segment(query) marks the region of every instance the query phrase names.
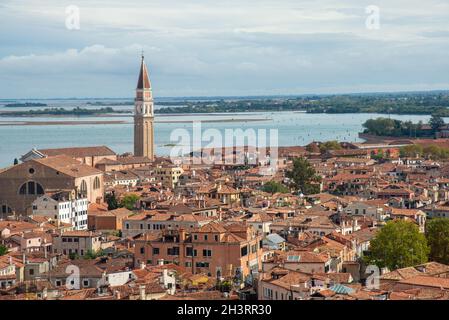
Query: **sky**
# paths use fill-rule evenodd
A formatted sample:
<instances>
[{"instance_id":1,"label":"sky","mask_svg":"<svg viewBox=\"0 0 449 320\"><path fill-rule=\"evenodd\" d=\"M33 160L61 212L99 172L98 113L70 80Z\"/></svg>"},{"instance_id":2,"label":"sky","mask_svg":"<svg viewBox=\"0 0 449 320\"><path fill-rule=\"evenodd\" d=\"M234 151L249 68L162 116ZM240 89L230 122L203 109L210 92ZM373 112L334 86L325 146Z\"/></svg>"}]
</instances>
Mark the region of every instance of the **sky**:
<instances>
[{"instance_id":1,"label":"sky","mask_svg":"<svg viewBox=\"0 0 449 320\"><path fill-rule=\"evenodd\" d=\"M155 97L281 95L430 90L449 90L449 0L228 0L224 1L204 0L39 0L0 0L0 99L62 98L105 97L116 98L133 96L136 85L142 49L149 69ZM372 11L367 12L367 6L376 6L379 10L378 25ZM73 6L79 10L79 30L75 24Z\"/></svg>"}]
</instances>

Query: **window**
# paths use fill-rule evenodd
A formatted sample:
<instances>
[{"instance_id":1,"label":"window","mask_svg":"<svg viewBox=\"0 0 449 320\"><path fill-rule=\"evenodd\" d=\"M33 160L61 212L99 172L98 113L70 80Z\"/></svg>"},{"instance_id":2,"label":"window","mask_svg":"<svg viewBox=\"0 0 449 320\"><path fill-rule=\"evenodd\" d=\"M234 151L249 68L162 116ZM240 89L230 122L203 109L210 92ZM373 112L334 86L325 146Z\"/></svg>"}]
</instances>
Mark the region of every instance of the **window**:
<instances>
[{"instance_id":1,"label":"window","mask_svg":"<svg viewBox=\"0 0 449 320\"><path fill-rule=\"evenodd\" d=\"M23 195L27 194L26 184L24 184L20 187L19 192L19 194Z\"/></svg>"},{"instance_id":2,"label":"window","mask_svg":"<svg viewBox=\"0 0 449 320\"><path fill-rule=\"evenodd\" d=\"M145 253L145 249L146 248L142 247L140 249L140 254L144 254Z\"/></svg>"},{"instance_id":3,"label":"window","mask_svg":"<svg viewBox=\"0 0 449 320\"><path fill-rule=\"evenodd\" d=\"M193 236L194 240L198 240L198 236L196 234Z\"/></svg>"},{"instance_id":4,"label":"window","mask_svg":"<svg viewBox=\"0 0 449 320\"><path fill-rule=\"evenodd\" d=\"M242 247L241 248L241 255L242 257L247 255L248 253L248 247L246 246Z\"/></svg>"},{"instance_id":5,"label":"window","mask_svg":"<svg viewBox=\"0 0 449 320\"><path fill-rule=\"evenodd\" d=\"M208 239L208 235L204 235L204 240L207 241Z\"/></svg>"},{"instance_id":6,"label":"window","mask_svg":"<svg viewBox=\"0 0 449 320\"><path fill-rule=\"evenodd\" d=\"M36 190L35 186L35 182L30 181L29 183L28 181L28 194L35 194Z\"/></svg>"},{"instance_id":7,"label":"window","mask_svg":"<svg viewBox=\"0 0 449 320\"><path fill-rule=\"evenodd\" d=\"M0 214L1 213L5 214L8 213L12 213L12 209L8 206L6 205L2 205L1 210Z\"/></svg>"},{"instance_id":8,"label":"window","mask_svg":"<svg viewBox=\"0 0 449 320\"><path fill-rule=\"evenodd\" d=\"M171 248L167 248L167 254L170 255L175 256L179 255L179 247L173 247Z\"/></svg>"},{"instance_id":9,"label":"window","mask_svg":"<svg viewBox=\"0 0 449 320\"><path fill-rule=\"evenodd\" d=\"M191 247L186 247L186 256L191 257L193 254L193 248Z\"/></svg>"},{"instance_id":10,"label":"window","mask_svg":"<svg viewBox=\"0 0 449 320\"><path fill-rule=\"evenodd\" d=\"M87 193L87 184L85 180L82 180L80 188L80 193L81 195L85 195L86 197Z\"/></svg>"},{"instance_id":11,"label":"window","mask_svg":"<svg viewBox=\"0 0 449 320\"><path fill-rule=\"evenodd\" d=\"M269 299L272 299L273 297L273 293L272 289L266 288L264 288L264 296Z\"/></svg>"},{"instance_id":12,"label":"window","mask_svg":"<svg viewBox=\"0 0 449 320\"><path fill-rule=\"evenodd\" d=\"M219 240L219 236L217 235L214 236L216 242L220 241Z\"/></svg>"},{"instance_id":13,"label":"window","mask_svg":"<svg viewBox=\"0 0 449 320\"><path fill-rule=\"evenodd\" d=\"M19 194L22 195L40 195L44 194L44 190L42 186L38 183L33 181L29 181L26 183L22 184L22 185L19 189Z\"/></svg>"},{"instance_id":14,"label":"window","mask_svg":"<svg viewBox=\"0 0 449 320\"><path fill-rule=\"evenodd\" d=\"M85 279L84 281L83 279L83 285L84 287L88 287L89 285L89 280Z\"/></svg>"},{"instance_id":15,"label":"window","mask_svg":"<svg viewBox=\"0 0 449 320\"><path fill-rule=\"evenodd\" d=\"M29 269L29 275L34 275L34 269Z\"/></svg>"},{"instance_id":16,"label":"window","mask_svg":"<svg viewBox=\"0 0 449 320\"><path fill-rule=\"evenodd\" d=\"M211 257L212 255L212 251L208 249L203 249L203 256L206 257Z\"/></svg>"},{"instance_id":17,"label":"window","mask_svg":"<svg viewBox=\"0 0 449 320\"><path fill-rule=\"evenodd\" d=\"M153 248L153 255L158 255L160 251L159 248Z\"/></svg>"},{"instance_id":18,"label":"window","mask_svg":"<svg viewBox=\"0 0 449 320\"><path fill-rule=\"evenodd\" d=\"M209 267L209 263L207 262L196 262L196 267L201 268L207 268Z\"/></svg>"},{"instance_id":19,"label":"window","mask_svg":"<svg viewBox=\"0 0 449 320\"><path fill-rule=\"evenodd\" d=\"M95 177L93 187L95 189L99 189L100 187L100 181L99 177Z\"/></svg>"}]
</instances>

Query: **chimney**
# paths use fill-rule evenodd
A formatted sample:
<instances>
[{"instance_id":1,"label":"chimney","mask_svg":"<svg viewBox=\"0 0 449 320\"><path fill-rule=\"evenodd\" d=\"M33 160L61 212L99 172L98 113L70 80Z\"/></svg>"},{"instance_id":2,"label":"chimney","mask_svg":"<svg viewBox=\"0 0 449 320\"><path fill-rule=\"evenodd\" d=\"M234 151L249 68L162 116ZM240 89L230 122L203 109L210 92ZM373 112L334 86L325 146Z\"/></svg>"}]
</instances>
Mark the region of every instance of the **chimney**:
<instances>
[{"instance_id":1,"label":"chimney","mask_svg":"<svg viewBox=\"0 0 449 320\"><path fill-rule=\"evenodd\" d=\"M115 292L114 290L114 296L116 300L120 300L121 298L121 296L120 291L116 290Z\"/></svg>"},{"instance_id":2,"label":"chimney","mask_svg":"<svg viewBox=\"0 0 449 320\"><path fill-rule=\"evenodd\" d=\"M157 263L158 263L159 266L163 266L164 264L164 259L158 259Z\"/></svg>"},{"instance_id":3,"label":"chimney","mask_svg":"<svg viewBox=\"0 0 449 320\"><path fill-rule=\"evenodd\" d=\"M25 266L26 263L26 256L24 252L22 256L22 261Z\"/></svg>"},{"instance_id":4,"label":"chimney","mask_svg":"<svg viewBox=\"0 0 449 320\"><path fill-rule=\"evenodd\" d=\"M142 261L140 264L140 269L142 269L142 270L146 268L146 266L145 262Z\"/></svg>"},{"instance_id":5,"label":"chimney","mask_svg":"<svg viewBox=\"0 0 449 320\"><path fill-rule=\"evenodd\" d=\"M146 300L146 292L145 288L146 289L145 285L141 285L139 286L140 300Z\"/></svg>"},{"instance_id":6,"label":"chimney","mask_svg":"<svg viewBox=\"0 0 449 320\"><path fill-rule=\"evenodd\" d=\"M184 242L186 238L186 233L185 229L181 228L180 230L179 228L179 242Z\"/></svg>"}]
</instances>

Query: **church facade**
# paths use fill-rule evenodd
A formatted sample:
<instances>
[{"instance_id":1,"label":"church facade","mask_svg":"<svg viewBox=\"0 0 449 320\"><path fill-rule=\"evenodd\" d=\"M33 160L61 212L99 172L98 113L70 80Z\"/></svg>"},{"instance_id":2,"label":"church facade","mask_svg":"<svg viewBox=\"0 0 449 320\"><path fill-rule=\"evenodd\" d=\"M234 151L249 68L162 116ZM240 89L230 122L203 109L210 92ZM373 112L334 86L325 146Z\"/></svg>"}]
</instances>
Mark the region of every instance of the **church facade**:
<instances>
[{"instance_id":1,"label":"church facade","mask_svg":"<svg viewBox=\"0 0 449 320\"><path fill-rule=\"evenodd\" d=\"M0 173L0 220L12 215L31 215L33 210L32 203L39 197L45 194L50 194L57 192L66 191L70 193L73 199L85 198L91 203L98 203L103 202L104 190L104 181L103 172L65 155L61 155L50 157L30 160L18 165L13 166Z\"/></svg>"}]
</instances>

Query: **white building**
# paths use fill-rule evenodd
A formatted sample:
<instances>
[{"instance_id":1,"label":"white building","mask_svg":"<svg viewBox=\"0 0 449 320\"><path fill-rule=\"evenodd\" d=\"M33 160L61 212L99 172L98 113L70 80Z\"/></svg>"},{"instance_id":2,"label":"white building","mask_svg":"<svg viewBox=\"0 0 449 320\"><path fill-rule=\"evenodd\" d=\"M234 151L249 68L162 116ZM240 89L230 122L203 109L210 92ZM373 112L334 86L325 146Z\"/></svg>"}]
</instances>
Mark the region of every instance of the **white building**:
<instances>
[{"instance_id":1,"label":"white building","mask_svg":"<svg viewBox=\"0 0 449 320\"><path fill-rule=\"evenodd\" d=\"M87 198L73 198L67 193L58 193L50 196L46 194L36 199L33 203L33 215L49 217L57 221L71 224L75 230L87 230L87 220L88 202Z\"/></svg>"},{"instance_id":2,"label":"white building","mask_svg":"<svg viewBox=\"0 0 449 320\"><path fill-rule=\"evenodd\" d=\"M119 171L105 172L105 186L109 186L114 187L118 185L127 186L131 186L133 187L137 185L139 181L139 176L130 171L128 171L122 170L124 171Z\"/></svg>"}]
</instances>

